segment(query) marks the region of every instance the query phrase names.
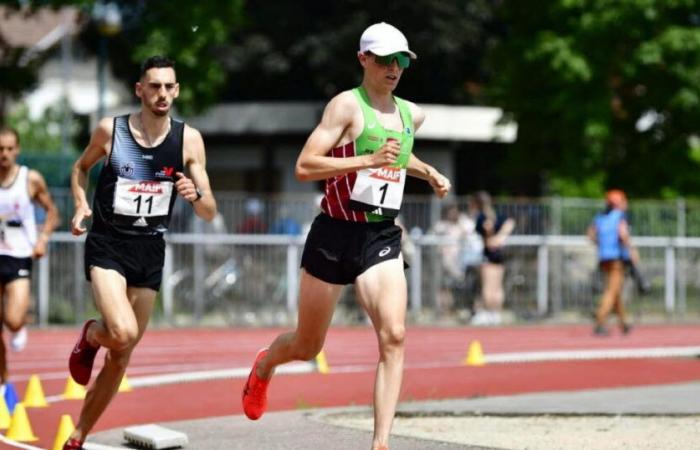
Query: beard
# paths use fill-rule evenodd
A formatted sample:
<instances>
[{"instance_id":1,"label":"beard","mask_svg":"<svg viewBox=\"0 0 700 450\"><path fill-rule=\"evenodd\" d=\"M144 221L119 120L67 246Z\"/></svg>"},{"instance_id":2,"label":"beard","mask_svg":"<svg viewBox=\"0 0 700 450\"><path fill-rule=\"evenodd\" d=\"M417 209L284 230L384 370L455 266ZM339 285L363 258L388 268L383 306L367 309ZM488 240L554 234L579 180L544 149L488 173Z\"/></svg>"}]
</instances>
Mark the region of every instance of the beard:
<instances>
[{"instance_id":1,"label":"beard","mask_svg":"<svg viewBox=\"0 0 700 450\"><path fill-rule=\"evenodd\" d=\"M163 110L156 108L150 108L152 113L156 116L161 117L167 116L169 113L170 107L166 108L168 109Z\"/></svg>"},{"instance_id":2,"label":"beard","mask_svg":"<svg viewBox=\"0 0 700 450\"><path fill-rule=\"evenodd\" d=\"M163 117L168 115L170 110L171 105L169 102L167 109L163 110L158 107L158 103L162 102L165 100L160 98L159 99L152 103L148 104L148 108L153 115L159 117Z\"/></svg>"}]
</instances>

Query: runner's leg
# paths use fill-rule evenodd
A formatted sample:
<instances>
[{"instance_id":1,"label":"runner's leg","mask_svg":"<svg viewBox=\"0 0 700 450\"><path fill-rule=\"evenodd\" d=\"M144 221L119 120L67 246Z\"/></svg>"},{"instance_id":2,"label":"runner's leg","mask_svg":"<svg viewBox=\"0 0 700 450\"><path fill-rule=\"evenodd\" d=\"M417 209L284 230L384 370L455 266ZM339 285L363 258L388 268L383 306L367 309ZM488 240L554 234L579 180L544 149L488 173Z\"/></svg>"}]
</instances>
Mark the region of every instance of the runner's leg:
<instances>
[{"instance_id":1,"label":"runner's leg","mask_svg":"<svg viewBox=\"0 0 700 450\"><path fill-rule=\"evenodd\" d=\"M116 393L127 367L131 353L145 331L155 302L156 292L149 288L127 287L125 279L116 271L92 267L91 272L92 286L97 307L102 316L102 320L97 322L90 327L89 339L104 346L108 349L105 359L105 364L88 392L76 428L70 437L83 441Z\"/></svg>"},{"instance_id":2,"label":"runner's leg","mask_svg":"<svg viewBox=\"0 0 700 450\"><path fill-rule=\"evenodd\" d=\"M399 258L383 262L371 267L357 278L355 283L359 300L371 319L377 335L380 356L376 372L374 396L374 426L373 449L377 449L388 444L388 440L400 392L403 373L406 305L407 307L407 289L405 276L403 270L403 260Z\"/></svg>"},{"instance_id":3,"label":"runner's leg","mask_svg":"<svg viewBox=\"0 0 700 450\"><path fill-rule=\"evenodd\" d=\"M605 290L600 300L600 305L596 314L598 326L604 326L610 311L613 307L617 297L621 291L624 280L624 271L620 270L622 262L612 261L610 262L603 263L602 267L607 279Z\"/></svg>"},{"instance_id":4,"label":"runner's leg","mask_svg":"<svg viewBox=\"0 0 700 450\"><path fill-rule=\"evenodd\" d=\"M2 334L3 325L4 319L4 313L3 313L5 301L5 286L2 284L0 284L0 380L4 385L7 381L8 375L6 355L6 348Z\"/></svg>"},{"instance_id":5,"label":"runner's leg","mask_svg":"<svg viewBox=\"0 0 700 450\"><path fill-rule=\"evenodd\" d=\"M5 297L3 318L5 326L14 333L24 326L30 301L30 278L18 278L5 285Z\"/></svg>"},{"instance_id":6,"label":"runner's leg","mask_svg":"<svg viewBox=\"0 0 700 450\"><path fill-rule=\"evenodd\" d=\"M302 269L301 271L298 310L298 323L295 331L279 335L270 346L268 354L259 361L257 368L257 375L262 379L270 379L275 366L295 360L308 360L313 358L321 351L332 318L336 303L342 289L342 285L328 283L317 278Z\"/></svg>"},{"instance_id":7,"label":"runner's leg","mask_svg":"<svg viewBox=\"0 0 700 450\"><path fill-rule=\"evenodd\" d=\"M26 320L26 315L29 305L29 300L30 280L27 278L18 278L4 285L0 290L0 296L2 308L2 320L1 324L12 332L15 332L23 326ZM0 377L2 384L6 383L9 375L6 352L6 344L0 335Z\"/></svg>"}]
</instances>

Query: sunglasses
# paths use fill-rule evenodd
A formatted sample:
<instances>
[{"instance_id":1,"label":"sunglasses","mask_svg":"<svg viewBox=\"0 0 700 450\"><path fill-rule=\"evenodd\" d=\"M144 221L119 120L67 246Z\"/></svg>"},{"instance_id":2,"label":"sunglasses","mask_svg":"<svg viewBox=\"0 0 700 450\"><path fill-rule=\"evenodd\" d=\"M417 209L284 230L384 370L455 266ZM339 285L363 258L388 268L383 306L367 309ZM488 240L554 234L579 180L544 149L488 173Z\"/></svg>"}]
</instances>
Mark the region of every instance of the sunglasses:
<instances>
[{"instance_id":1,"label":"sunglasses","mask_svg":"<svg viewBox=\"0 0 700 450\"><path fill-rule=\"evenodd\" d=\"M374 55L376 63L382 65L388 66L392 65L393 61L396 60L399 67L403 69L408 68L410 64L410 57L406 54L401 52L397 52L384 56Z\"/></svg>"}]
</instances>

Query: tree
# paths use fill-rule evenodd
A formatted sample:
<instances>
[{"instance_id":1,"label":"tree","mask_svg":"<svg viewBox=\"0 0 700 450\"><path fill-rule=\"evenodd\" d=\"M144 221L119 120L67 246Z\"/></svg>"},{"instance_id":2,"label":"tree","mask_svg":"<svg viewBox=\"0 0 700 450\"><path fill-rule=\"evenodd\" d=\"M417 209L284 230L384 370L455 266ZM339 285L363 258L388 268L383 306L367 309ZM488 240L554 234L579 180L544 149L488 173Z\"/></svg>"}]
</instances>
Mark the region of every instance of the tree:
<instances>
[{"instance_id":1,"label":"tree","mask_svg":"<svg viewBox=\"0 0 700 450\"><path fill-rule=\"evenodd\" d=\"M489 57L491 76L487 98L512 113L519 126L518 140L511 150L503 172L504 178L511 179L515 189L532 190L543 184L549 192L570 195L596 195L608 187L620 187L637 196L700 195L700 179L696 174L700 164L700 140L696 134L700 111L700 2L693 0L555 0L536 7L530 2L505 2L498 15L506 26L503 39Z\"/></svg>"},{"instance_id":2,"label":"tree","mask_svg":"<svg viewBox=\"0 0 700 450\"><path fill-rule=\"evenodd\" d=\"M177 105L180 112L186 115L201 111L217 101L219 92L228 80L228 75L222 63L221 50L243 19L242 13L243 1L239 0L193 2L185 0L142 0L138 1L120 0L111 3L116 5L121 15L121 25L118 32L108 38L109 58L113 72L132 88L138 77L138 65L148 57L157 54L167 56L175 61L178 79L181 87ZM105 38L98 22L92 21L82 35L82 42L97 53L100 40Z\"/></svg>"},{"instance_id":3,"label":"tree","mask_svg":"<svg viewBox=\"0 0 700 450\"><path fill-rule=\"evenodd\" d=\"M232 38L221 52L223 63L232 76L223 97L227 100L287 99L292 100L324 100L359 83L361 72L356 56L362 31L373 23L385 21L402 30L419 57L407 71L397 93L415 101L453 104L476 103L480 101L480 91L485 77L481 62L486 51L493 45L494 9L500 2L491 0L446 0L438 2L430 0L415 0L410 2L349 0L330 2L300 0L293 2L256 1L247 3L244 10L245 20L232 34Z\"/></svg>"},{"instance_id":4,"label":"tree","mask_svg":"<svg viewBox=\"0 0 700 450\"><path fill-rule=\"evenodd\" d=\"M12 42L5 34L0 31L0 73L2 73L2 83L0 83L0 123L5 121L6 110L9 100L18 98L25 92L36 85L38 72L45 61L45 53L32 54L30 49ZM28 18L35 14L38 8L43 7L57 9L66 4L75 4L79 5L85 3L80 1L69 2L61 1L50 1L32 2L16 0L1 0L0 5L0 15L3 15L3 19L8 19L17 16Z\"/></svg>"}]
</instances>

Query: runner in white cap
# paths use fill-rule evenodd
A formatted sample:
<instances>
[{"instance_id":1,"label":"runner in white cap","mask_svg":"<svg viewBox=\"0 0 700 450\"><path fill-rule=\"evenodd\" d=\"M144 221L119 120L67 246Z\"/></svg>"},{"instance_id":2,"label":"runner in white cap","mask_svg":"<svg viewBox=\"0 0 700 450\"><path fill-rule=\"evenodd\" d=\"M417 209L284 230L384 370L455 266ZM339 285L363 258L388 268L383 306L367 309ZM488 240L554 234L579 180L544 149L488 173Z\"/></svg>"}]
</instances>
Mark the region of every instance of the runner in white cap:
<instances>
[{"instance_id":1,"label":"runner in white cap","mask_svg":"<svg viewBox=\"0 0 700 450\"><path fill-rule=\"evenodd\" d=\"M243 409L250 419L259 419L267 408L267 388L276 366L294 360L311 360L322 348L337 300L344 285L354 284L361 304L369 316L375 329L379 346L379 360L376 373L374 399L375 422L372 450L388 449L388 440L402 381L407 290L401 251L401 230L394 222L400 210L406 174L426 180L440 198L445 196L451 188L449 180L434 168L419 160L412 152L415 132L424 121L424 112L414 104L394 96L393 92L405 70L416 57L403 34L390 24L380 23L367 27L360 40L359 61L365 73L360 87L340 93L329 102L320 123L309 137L297 161L296 174L301 181L326 180L326 188L321 213L314 219L302 256L298 324L295 331L278 336L269 348L259 352L243 392Z\"/></svg>"}]
</instances>

